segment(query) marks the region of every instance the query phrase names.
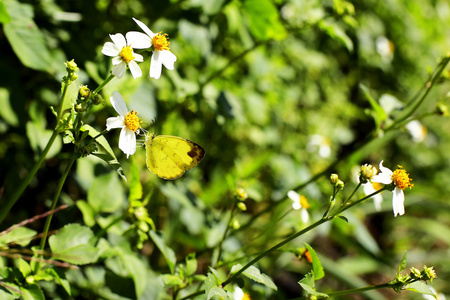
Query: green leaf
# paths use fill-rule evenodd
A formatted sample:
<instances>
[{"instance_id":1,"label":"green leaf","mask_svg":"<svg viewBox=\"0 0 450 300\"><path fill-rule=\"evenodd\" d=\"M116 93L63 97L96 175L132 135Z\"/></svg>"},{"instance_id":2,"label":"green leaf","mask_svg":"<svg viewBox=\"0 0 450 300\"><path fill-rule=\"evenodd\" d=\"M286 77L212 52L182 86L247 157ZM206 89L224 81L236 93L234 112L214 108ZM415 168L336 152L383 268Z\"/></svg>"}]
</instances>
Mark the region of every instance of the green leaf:
<instances>
[{"instance_id":1,"label":"green leaf","mask_svg":"<svg viewBox=\"0 0 450 300\"><path fill-rule=\"evenodd\" d=\"M402 259L399 265L398 273L402 272L406 267L407 261L407 255L406 250L403 255Z\"/></svg>"},{"instance_id":2,"label":"green leaf","mask_svg":"<svg viewBox=\"0 0 450 300\"><path fill-rule=\"evenodd\" d=\"M135 292L138 299L142 295L146 288L147 282L146 270L141 259L140 259L133 254L127 254L123 253L122 258L124 262L125 267L132 278L135 284Z\"/></svg>"},{"instance_id":3,"label":"green leaf","mask_svg":"<svg viewBox=\"0 0 450 300\"><path fill-rule=\"evenodd\" d=\"M315 251L309 244L305 243L304 243L306 247L310 253L312 260L313 267L315 278L315 280L318 280L324 277L324 271L321 263Z\"/></svg>"},{"instance_id":4,"label":"green leaf","mask_svg":"<svg viewBox=\"0 0 450 300\"><path fill-rule=\"evenodd\" d=\"M250 30L255 37L260 40L266 40L270 39L281 40L285 38L287 34L285 29L282 24L279 20L279 14L277 9L273 3L269 0L244 0L244 9L247 14L249 22L249 26Z\"/></svg>"},{"instance_id":5,"label":"green leaf","mask_svg":"<svg viewBox=\"0 0 450 300\"><path fill-rule=\"evenodd\" d=\"M6 24L10 22L11 22L11 18L8 13L4 4L3 1L0 1L0 23Z\"/></svg>"},{"instance_id":6,"label":"green leaf","mask_svg":"<svg viewBox=\"0 0 450 300\"><path fill-rule=\"evenodd\" d=\"M272 289L277 290L277 287L273 282L270 277L269 277L263 273L261 273L259 269L253 266L251 266L241 273L247 277ZM236 272L241 269L242 269L242 265L238 264L237 264L232 267L232 268L230 272L232 274Z\"/></svg>"},{"instance_id":7,"label":"green leaf","mask_svg":"<svg viewBox=\"0 0 450 300\"><path fill-rule=\"evenodd\" d=\"M211 299L214 297L218 297L218 299L227 299L227 295L226 291L221 288L217 286L213 286L209 291L207 295L207 300Z\"/></svg>"},{"instance_id":8,"label":"green leaf","mask_svg":"<svg viewBox=\"0 0 450 300\"><path fill-rule=\"evenodd\" d=\"M95 246L95 238L93 233L90 228L77 224L68 224L61 229L58 233L49 238L49 244L53 254L53 258L65 261L74 264L81 265L95 262L99 254L99 250Z\"/></svg>"},{"instance_id":9,"label":"green leaf","mask_svg":"<svg viewBox=\"0 0 450 300\"><path fill-rule=\"evenodd\" d=\"M327 294L319 292L316 291L315 286L315 280L314 271L308 273L303 279L299 281L300 286L309 294L327 298L329 297Z\"/></svg>"},{"instance_id":10,"label":"green leaf","mask_svg":"<svg viewBox=\"0 0 450 300\"><path fill-rule=\"evenodd\" d=\"M434 293L430 288L428 285L421 281L416 281L406 286L405 289L419 293L423 294L430 295L434 296L436 298L435 294Z\"/></svg>"},{"instance_id":11,"label":"green leaf","mask_svg":"<svg viewBox=\"0 0 450 300\"><path fill-rule=\"evenodd\" d=\"M363 92L365 97L368 101L372 107L373 111L373 117L377 126L377 128L381 128L381 123L387 118L387 114L383 108L376 100L372 98L368 89L365 85L361 84L359 86L360 88Z\"/></svg>"},{"instance_id":12,"label":"green leaf","mask_svg":"<svg viewBox=\"0 0 450 300\"><path fill-rule=\"evenodd\" d=\"M164 240L164 239L159 236L156 232L152 230L152 231L149 232L149 234L155 244L161 252L165 258L168 265L172 274L173 274L174 270L174 267L176 263L176 257L174 251L170 248L165 245Z\"/></svg>"},{"instance_id":13,"label":"green leaf","mask_svg":"<svg viewBox=\"0 0 450 300\"><path fill-rule=\"evenodd\" d=\"M107 152L105 153L92 153L92 155L96 156L104 161L112 168L127 182L127 179L120 164L115 155L109 143L103 135L100 135L100 132L88 124L84 124L81 128L81 131L88 131L90 136L97 139L94 140Z\"/></svg>"},{"instance_id":14,"label":"green leaf","mask_svg":"<svg viewBox=\"0 0 450 300\"><path fill-rule=\"evenodd\" d=\"M346 217L342 216L338 216L338 218L339 218L346 222L347 223L348 223L348 219Z\"/></svg>"},{"instance_id":15,"label":"green leaf","mask_svg":"<svg viewBox=\"0 0 450 300\"><path fill-rule=\"evenodd\" d=\"M53 130L48 130L40 126L32 121L26 122L26 129L27 135L29 139L31 148L33 149L36 154L42 153L43 148L44 150L49 140L53 133ZM50 158L54 156L59 153L60 153L62 145L61 139L58 136L55 140L46 157Z\"/></svg>"},{"instance_id":16,"label":"green leaf","mask_svg":"<svg viewBox=\"0 0 450 300\"><path fill-rule=\"evenodd\" d=\"M22 297L23 300L45 300L45 297L39 285L35 284L33 284L23 287L21 287Z\"/></svg>"},{"instance_id":17,"label":"green leaf","mask_svg":"<svg viewBox=\"0 0 450 300\"><path fill-rule=\"evenodd\" d=\"M34 276L35 280L55 281L59 284L64 288L68 295L71 295L71 291L69 281L65 278L65 274L61 271L59 273L56 269L50 268L48 269L40 269L39 273Z\"/></svg>"},{"instance_id":18,"label":"green leaf","mask_svg":"<svg viewBox=\"0 0 450 300\"><path fill-rule=\"evenodd\" d=\"M7 123L12 126L18 126L19 124L19 120L11 105L11 101L10 94L8 90L4 88L0 88L0 107L3 109L0 109L0 117L2 117L6 122ZM0 11L1 9L1 5L2 5L0 1Z\"/></svg>"},{"instance_id":19,"label":"green leaf","mask_svg":"<svg viewBox=\"0 0 450 300\"><path fill-rule=\"evenodd\" d=\"M318 24L319 28L325 32L332 38L336 40L341 41L345 46L349 52L353 52L354 47L353 44L352 40L348 37L344 30L336 24L323 20L321 20Z\"/></svg>"},{"instance_id":20,"label":"green leaf","mask_svg":"<svg viewBox=\"0 0 450 300\"><path fill-rule=\"evenodd\" d=\"M51 71L51 56L45 41L44 36L33 20L33 7L28 4L19 3L18 1L5 1L4 3L12 21L4 25L4 32L13 50L24 66L37 70L49 72Z\"/></svg>"},{"instance_id":21,"label":"green leaf","mask_svg":"<svg viewBox=\"0 0 450 300\"><path fill-rule=\"evenodd\" d=\"M131 171L129 192L129 201L137 200L141 199L143 194L142 185L140 181L139 170L136 165L135 161L132 156L131 158L130 171Z\"/></svg>"},{"instance_id":22,"label":"green leaf","mask_svg":"<svg viewBox=\"0 0 450 300\"><path fill-rule=\"evenodd\" d=\"M186 258L186 275L189 276L194 275L197 270L198 265L197 260L195 256L195 253L190 253Z\"/></svg>"},{"instance_id":23,"label":"green leaf","mask_svg":"<svg viewBox=\"0 0 450 300\"><path fill-rule=\"evenodd\" d=\"M30 242L31 238L35 236L37 232L31 229L24 227L18 227L7 233L1 236L0 237L0 246L6 246L6 245L11 243L16 244L22 246L27 246Z\"/></svg>"},{"instance_id":24,"label":"green leaf","mask_svg":"<svg viewBox=\"0 0 450 300\"><path fill-rule=\"evenodd\" d=\"M14 261L17 267L25 278L26 277L31 273L31 268L28 262L27 262L23 259L15 259Z\"/></svg>"},{"instance_id":25,"label":"green leaf","mask_svg":"<svg viewBox=\"0 0 450 300\"><path fill-rule=\"evenodd\" d=\"M110 213L117 211L124 203L125 200L123 188L119 181L114 173L109 173L95 178L88 192L87 196L87 200L89 204L97 213L101 212Z\"/></svg>"},{"instance_id":26,"label":"green leaf","mask_svg":"<svg viewBox=\"0 0 450 300\"><path fill-rule=\"evenodd\" d=\"M79 200L75 202L76 205L81 212L83 216L84 223L89 227L91 227L95 225L95 220L96 214L95 210L85 201L83 200Z\"/></svg>"}]
</instances>

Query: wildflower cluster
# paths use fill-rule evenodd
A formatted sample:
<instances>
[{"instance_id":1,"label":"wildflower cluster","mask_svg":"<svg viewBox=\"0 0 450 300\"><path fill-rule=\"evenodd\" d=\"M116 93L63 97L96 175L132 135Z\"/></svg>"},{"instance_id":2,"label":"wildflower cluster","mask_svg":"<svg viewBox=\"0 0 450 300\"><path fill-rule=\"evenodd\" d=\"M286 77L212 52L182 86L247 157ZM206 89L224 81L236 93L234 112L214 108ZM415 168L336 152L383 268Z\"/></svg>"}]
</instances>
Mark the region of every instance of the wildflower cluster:
<instances>
[{"instance_id":1,"label":"wildflower cluster","mask_svg":"<svg viewBox=\"0 0 450 300\"><path fill-rule=\"evenodd\" d=\"M160 77L163 65L170 70L174 70L174 64L177 59L175 55L170 50L168 38L168 34L154 33L143 23L133 17L133 19L146 34L133 31L129 32L124 36L120 33L110 35L112 42L106 42L102 50L103 55L112 57L113 68L111 73L117 77L122 78L126 71L127 66L129 68L132 75L135 79L142 76L142 72L138 64L144 61L144 57L141 54L135 53L134 49L148 49L152 48L153 54L151 59L150 72L150 77L157 79Z\"/></svg>"}]
</instances>

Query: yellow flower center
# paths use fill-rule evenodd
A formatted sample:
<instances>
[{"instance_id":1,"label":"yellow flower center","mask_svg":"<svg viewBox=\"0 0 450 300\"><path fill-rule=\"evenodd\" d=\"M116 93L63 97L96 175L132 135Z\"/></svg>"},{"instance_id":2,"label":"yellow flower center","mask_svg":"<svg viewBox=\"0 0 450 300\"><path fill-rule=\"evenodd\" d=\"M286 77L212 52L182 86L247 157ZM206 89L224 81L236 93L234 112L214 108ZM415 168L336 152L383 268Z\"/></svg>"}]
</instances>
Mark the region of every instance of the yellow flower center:
<instances>
[{"instance_id":1,"label":"yellow flower center","mask_svg":"<svg viewBox=\"0 0 450 300\"><path fill-rule=\"evenodd\" d=\"M302 208L307 209L311 206L310 205L307 200L305 196L301 195L300 198L300 203L302 207Z\"/></svg>"},{"instance_id":2,"label":"yellow flower center","mask_svg":"<svg viewBox=\"0 0 450 300\"><path fill-rule=\"evenodd\" d=\"M141 123L140 119L137 115L137 112L133 111L131 111L125 116L125 120L124 122L126 127L132 131L135 132L141 127L140 124Z\"/></svg>"},{"instance_id":3,"label":"yellow flower center","mask_svg":"<svg viewBox=\"0 0 450 300\"><path fill-rule=\"evenodd\" d=\"M242 298L242 300L251 300L250 295L247 293L246 292Z\"/></svg>"},{"instance_id":4,"label":"yellow flower center","mask_svg":"<svg viewBox=\"0 0 450 300\"><path fill-rule=\"evenodd\" d=\"M402 166L398 166L399 168L393 172L392 179L397 187L402 190L403 190L408 187L412 188L413 184L409 183L413 180L409 178L409 174L404 170Z\"/></svg>"},{"instance_id":5,"label":"yellow flower center","mask_svg":"<svg viewBox=\"0 0 450 300\"><path fill-rule=\"evenodd\" d=\"M168 36L169 35L165 34L158 33L153 37L152 42L154 49L157 50L161 51L164 50L169 50L169 47L170 43L168 40Z\"/></svg>"},{"instance_id":6,"label":"yellow flower center","mask_svg":"<svg viewBox=\"0 0 450 300\"><path fill-rule=\"evenodd\" d=\"M124 46L120 52L120 55L123 59L124 60L128 63L134 59L135 58L133 54L133 50L131 46Z\"/></svg>"},{"instance_id":7,"label":"yellow flower center","mask_svg":"<svg viewBox=\"0 0 450 300\"><path fill-rule=\"evenodd\" d=\"M373 182L371 183L374 189L378 191L379 190L384 186L380 183L376 182Z\"/></svg>"}]
</instances>

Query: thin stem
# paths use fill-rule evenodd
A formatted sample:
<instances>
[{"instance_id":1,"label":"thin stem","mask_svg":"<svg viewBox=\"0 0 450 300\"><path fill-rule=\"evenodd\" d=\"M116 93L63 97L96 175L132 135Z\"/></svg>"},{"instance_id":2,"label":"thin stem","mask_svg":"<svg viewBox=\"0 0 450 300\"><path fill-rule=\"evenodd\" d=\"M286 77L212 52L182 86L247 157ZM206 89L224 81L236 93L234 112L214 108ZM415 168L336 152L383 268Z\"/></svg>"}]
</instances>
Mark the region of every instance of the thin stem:
<instances>
[{"instance_id":1,"label":"thin stem","mask_svg":"<svg viewBox=\"0 0 450 300\"><path fill-rule=\"evenodd\" d=\"M330 218L324 218L319 220L313 224L298 232L292 235L286 239L272 247L258 256L248 263L224 282L223 282L221 286L224 287L231 282L251 266L269 254L274 251L291 241L300 236L308 232L318 226L330 220Z\"/></svg>"},{"instance_id":2,"label":"thin stem","mask_svg":"<svg viewBox=\"0 0 450 300\"><path fill-rule=\"evenodd\" d=\"M355 188L352 193L342 204L343 206L347 204L351 199L354 195L361 185L361 182L359 182L357 186Z\"/></svg>"},{"instance_id":3,"label":"thin stem","mask_svg":"<svg viewBox=\"0 0 450 300\"><path fill-rule=\"evenodd\" d=\"M359 293L372 290L385 288L389 288L392 286L388 283L384 283L386 284L383 284L372 286L361 288L352 289L348 290L341 291L329 293L327 294L329 297L346 295L355 293Z\"/></svg>"},{"instance_id":4,"label":"thin stem","mask_svg":"<svg viewBox=\"0 0 450 300\"><path fill-rule=\"evenodd\" d=\"M99 85L92 93L92 95L95 95L96 94L105 86L116 76L111 74L110 74L107 79L103 80L105 81Z\"/></svg>"},{"instance_id":5,"label":"thin stem","mask_svg":"<svg viewBox=\"0 0 450 300\"><path fill-rule=\"evenodd\" d=\"M446 56L442 61L439 66L437 71L433 74L431 79L426 83L425 88L425 92L419 100L414 103L411 104L412 106L404 115L395 120L396 121L384 130L388 131L392 129L395 129L397 125L410 117L419 107L424 101L428 95L432 88L440 78L441 73L444 71L447 65L450 61L450 56Z\"/></svg>"},{"instance_id":6,"label":"thin stem","mask_svg":"<svg viewBox=\"0 0 450 300\"><path fill-rule=\"evenodd\" d=\"M217 261L211 265L214 267L220 260L223 249L222 247L225 240L227 236L228 232L230 228L231 222L235 214L236 209L238 200L236 200L233 207L232 211L231 211L229 219L227 223L227 227L224 232L221 240L219 245L218 246L219 252L217 256Z\"/></svg>"},{"instance_id":7,"label":"thin stem","mask_svg":"<svg viewBox=\"0 0 450 300\"><path fill-rule=\"evenodd\" d=\"M63 108L69 84L64 83L62 92L61 97L61 102L57 114L57 120L55 128L46 146L43 151L42 151L38 160L32 169L28 174L26 178L22 181L21 185L15 190L8 202L3 208L0 213L0 225L6 216L22 194L31 181L34 177L37 171L40 167L44 161L56 138L59 132L56 129L62 117Z\"/></svg>"},{"instance_id":8,"label":"thin stem","mask_svg":"<svg viewBox=\"0 0 450 300\"><path fill-rule=\"evenodd\" d=\"M116 218L111 221L107 226L103 228L95 235L96 243L97 244L101 237L106 233L108 229L117 223L125 219L126 215L126 210L125 212Z\"/></svg>"},{"instance_id":9,"label":"thin stem","mask_svg":"<svg viewBox=\"0 0 450 300\"><path fill-rule=\"evenodd\" d=\"M52 211L54 211L60 195L62 188L69 173L76 159L77 158L73 155L62 175L55 192L52 203L51 210ZM54 214L50 214L47 218L44 227L43 234L40 245L40 249L43 250L45 246L48 233L53 215ZM40 268L40 264L39 262L36 266L36 273Z\"/></svg>"},{"instance_id":10,"label":"thin stem","mask_svg":"<svg viewBox=\"0 0 450 300\"><path fill-rule=\"evenodd\" d=\"M345 211L355 205L361 203L361 202L370 198L377 194L381 193L383 191L388 189L388 186L384 186L384 187L378 190L373 193L362 198L352 203L347 204L346 206L342 206L334 216L336 216L341 213Z\"/></svg>"}]
</instances>

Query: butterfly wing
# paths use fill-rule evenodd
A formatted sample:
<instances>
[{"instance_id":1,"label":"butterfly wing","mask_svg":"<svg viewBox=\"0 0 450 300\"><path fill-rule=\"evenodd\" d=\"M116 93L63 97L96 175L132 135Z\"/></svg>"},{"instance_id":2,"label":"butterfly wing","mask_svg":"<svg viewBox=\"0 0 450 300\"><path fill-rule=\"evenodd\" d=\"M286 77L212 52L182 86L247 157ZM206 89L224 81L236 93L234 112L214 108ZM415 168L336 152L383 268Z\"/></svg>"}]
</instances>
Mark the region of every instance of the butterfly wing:
<instances>
[{"instance_id":1,"label":"butterfly wing","mask_svg":"<svg viewBox=\"0 0 450 300\"><path fill-rule=\"evenodd\" d=\"M187 170L191 169L199 164L205 155L205 150L197 144L191 141L175 136L162 135L156 136L152 134L146 138L146 158L147 166L151 172L160 177L167 180L173 180L182 176L185 172Z\"/></svg>"}]
</instances>

